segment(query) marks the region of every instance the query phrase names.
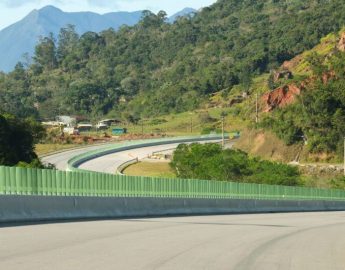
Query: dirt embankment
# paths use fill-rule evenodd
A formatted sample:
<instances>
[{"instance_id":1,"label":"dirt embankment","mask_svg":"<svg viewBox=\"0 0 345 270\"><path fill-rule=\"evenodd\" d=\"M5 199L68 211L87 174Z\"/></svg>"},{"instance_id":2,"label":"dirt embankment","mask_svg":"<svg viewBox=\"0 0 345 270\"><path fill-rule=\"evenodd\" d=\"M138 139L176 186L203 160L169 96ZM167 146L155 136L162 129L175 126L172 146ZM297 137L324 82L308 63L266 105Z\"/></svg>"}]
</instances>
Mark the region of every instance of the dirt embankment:
<instances>
[{"instance_id":1,"label":"dirt embankment","mask_svg":"<svg viewBox=\"0 0 345 270\"><path fill-rule=\"evenodd\" d=\"M261 99L263 107L263 112L270 112L277 108L282 108L289 105L294 103L297 97L310 86L318 79L314 76L310 76L310 77L304 80L297 83L286 84L279 87L263 95ZM303 59L303 55L299 55L289 61L285 61L279 70L275 71L273 78L275 83L279 82L282 79L290 79L294 77L293 70L300 64ZM345 32L341 34L337 44L336 43L334 49L345 53ZM328 83L330 79L337 77L333 71L330 71L323 74L321 79L324 84ZM310 69L311 68L306 68L306 71Z\"/></svg>"},{"instance_id":2,"label":"dirt embankment","mask_svg":"<svg viewBox=\"0 0 345 270\"><path fill-rule=\"evenodd\" d=\"M245 129L241 134L241 138L236 143L234 147L244 151L251 155L260 157L264 159L272 160L281 162L298 164L308 170L314 171L319 169L333 172L334 171L339 171L338 165L339 161L334 153L310 153L305 145L302 143L295 145L288 146L274 134L270 131L250 129Z\"/></svg>"},{"instance_id":3,"label":"dirt embankment","mask_svg":"<svg viewBox=\"0 0 345 270\"><path fill-rule=\"evenodd\" d=\"M339 51L345 52L345 32L341 34L340 39L338 43L337 48Z\"/></svg>"},{"instance_id":4,"label":"dirt embankment","mask_svg":"<svg viewBox=\"0 0 345 270\"><path fill-rule=\"evenodd\" d=\"M259 130L252 130L246 129L241 134L241 138L235 143L235 148L245 151L251 155L260 157L264 159L272 160L282 162L291 162L296 160L300 158L301 151L304 146L300 145L286 146L283 141L279 140L275 135L270 132Z\"/></svg>"},{"instance_id":5,"label":"dirt embankment","mask_svg":"<svg viewBox=\"0 0 345 270\"><path fill-rule=\"evenodd\" d=\"M302 90L305 88L298 86L295 84L289 84L291 85L286 85L278 88L271 92L265 94L262 98L262 102L264 103L264 107L263 111L268 112L272 111L276 108L281 108L291 104L295 102L296 96L300 95Z\"/></svg>"}]
</instances>

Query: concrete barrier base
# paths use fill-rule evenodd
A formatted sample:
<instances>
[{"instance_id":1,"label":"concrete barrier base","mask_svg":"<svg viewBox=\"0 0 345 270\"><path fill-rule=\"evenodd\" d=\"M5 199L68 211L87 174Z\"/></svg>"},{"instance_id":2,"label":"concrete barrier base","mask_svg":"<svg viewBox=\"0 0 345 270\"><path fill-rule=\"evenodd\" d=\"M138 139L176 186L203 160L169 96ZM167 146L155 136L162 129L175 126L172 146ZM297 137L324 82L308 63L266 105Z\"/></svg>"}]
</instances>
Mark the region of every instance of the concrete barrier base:
<instances>
[{"instance_id":1,"label":"concrete barrier base","mask_svg":"<svg viewBox=\"0 0 345 270\"><path fill-rule=\"evenodd\" d=\"M0 222L22 222L35 221L58 220L81 219L106 218L141 217L176 215L230 214L241 213L293 212L310 211L345 211L345 201L297 201L241 199L190 199L168 198L133 198L129 197L115 198L85 197L32 196L22 196L0 195Z\"/></svg>"}]
</instances>

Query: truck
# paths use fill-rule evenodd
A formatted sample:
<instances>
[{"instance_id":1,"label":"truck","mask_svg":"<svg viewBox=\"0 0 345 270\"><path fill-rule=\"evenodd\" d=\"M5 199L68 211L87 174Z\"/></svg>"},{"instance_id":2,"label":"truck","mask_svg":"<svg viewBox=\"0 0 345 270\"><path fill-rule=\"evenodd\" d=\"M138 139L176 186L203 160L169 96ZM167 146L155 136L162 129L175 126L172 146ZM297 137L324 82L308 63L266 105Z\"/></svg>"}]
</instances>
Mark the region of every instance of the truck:
<instances>
[{"instance_id":1,"label":"truck","mask_svg":"<svg viewBox=\"0 0 345 270\"><path fill-rule=\"evenodd\" d=\"M121 128L117 127L112 129L112 134L114 135L118 135L116 136L121 135L122 135L127 133L127 129L125 128Z\"/></svg>"}]
</instances>

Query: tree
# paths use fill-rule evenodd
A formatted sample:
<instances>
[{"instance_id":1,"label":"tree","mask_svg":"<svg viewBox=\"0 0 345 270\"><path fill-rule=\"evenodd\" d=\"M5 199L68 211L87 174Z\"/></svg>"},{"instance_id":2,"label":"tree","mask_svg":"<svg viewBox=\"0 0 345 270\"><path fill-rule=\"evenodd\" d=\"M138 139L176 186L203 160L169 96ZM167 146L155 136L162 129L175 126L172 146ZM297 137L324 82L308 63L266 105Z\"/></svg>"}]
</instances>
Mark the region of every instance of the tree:
<instances>
[{"instance_id":1,"label":"tree","mask_svg":"<svg viewBox=\"0 0 345 270\"><path fill-rule=\"evenodd\" d=\"M62 62L67 56L73 52L73 50L77 45L79 39L79 35L76 33L74 25L68 24L66 27L61 29L58 37L57 58L59 62Z\"/></svg>"},{"instance_id":2,"label":"tree","mask_svg":"<svg viewBox=\"0 0 345 270\"><path fill-rule=\"evenodd\" d=\"M27 120L21 120L11 115L5 114L0 115L0 164L3 165L13 166L20 162L30 163L37 158L37 156L34 151L34 143L41 139L44 133L42 128L38 124L33 122L33 120L25 121Z\"/></svg>"},{"instance_id":3,"label":"tree","mask_svg":"<svg viewBox=\"0 0 345 270\"><path fill-rule=\"evenodd\" d=\"M35 51L34 57L33 57L35 65L36 65L43 68L44 69L51 70L57 67L57 61L56 52L55 39L52 33L49 33L51 34L47 37L40 38L40 43L36 46Z\"/></svg>"},{"instance_id":4,"label":"tree","mask_svg":"<svg viewBox=\"0 0 345 270\"><path fill-rule=\"evenodd\" d=\"M148 10L144 10L142 14L142 19L140 23L143 27L143 28L158 27L159 27L166 22L167 18L167 13L164 11L159 11L157 15Z\"/></svg>"},{"instance_id":5,"label":"tree","mask_svg":"<svg viewBox=\"0 0 345 270\"><path fill-rule=\"evenodd\" d=\"M223 150L219 144L210 143L208 144L194 144L188 145L180 144L174 153L172 161L170 165L175 171L178 177L189 179L203 179L223 181L246 182L262 184L271 184L295 186L299 184L300 175L298 169L287 165L268 161L263 161L256 158L251 158L243 151L227 149Z\"/></svg>"},{"instance_id":6,"label":"tree","mask_svg":"<svg viewBox=\"0 0 345 270\"><path fill-rule=\"evenodd\" d=\"M99 33L87 32L79 38L73 26L67 26L61 30L57 43L52 35L41 39L37 46L32 65L29 60L24 66L25 75L19 66L14 74L0 74L0 91L1 107L14 113L18 106L19 115L29 116L52 117L56 113L64 114L74 112L80 114L94 112L101 115L110 111L116 115L123 111L139 113L143 116L155 116L194 109L207 102L209 95L224 90L231 93L235 85L241 84L243 91L248 91L252 85L252 78L281 65L283 61L288 60L302 52L313 48L324 35L340 30L344 23L345 2L341 0L324 1L310 0L276 1L260 0L256 1L220 0L213 5L202 10L193 16L182 17L172 24L166 22L166 14L162 11L155 14L149 11L144 11L142 20L135 26L125 26L116 31L111 29ZM74 106L68 99L75 90L75 85L82 82L96 85L100 93L92 93L92 98L98 94L97 102L93 102L85 91L76 102L85 104ZM340 60L337 66L337 78L341 76L342 65ZM126 105L116 102L122 96L127 100Z\"/></svg>"},{"instance_id":7,"label":"tree","mask_svg":"<svg viewBox=\"0 0 345 270\"><path fill-rule=\"evenodd\" d=\"M106 108L107 103L103 102L107 99L107 91L103 88L97 84L92 83L88 82L83 82L79 83L75 83L71 85L70 90L67 94L67 103L73 107L73 111L77 112L81 112L84 114L96 113L100 112L104 115L110 108Z\"/></svg>"},{"instance_id":8,"label":"tree","mask_svg":"<svg viewBox=\"0 0 345 270\"><path fill-rule=\"evenodd\" d=\"M339 157L343 155L343 139L345 132L344 122L345 120L345 53L337 51L327 56L314 53L308 55L307 59L310 69L313 73L310 80L306 85L306 90L302 92L294 104L281 109L277 109L262 122L263 127L272 129L278 137L282 139L289 145L299 143L307 138L309 151L316 153L337 153Z\"/></svg>"},{"instance_id":9,"label":"tree","mask_svg":"<svg viewBox=\"0 0 345 270\"><path fill-rule=\"evenodd\" d=\"M126 77L128 78L123 79L120 84L121 84L121 87L126 94L131 96L135 95L138 91L139 88L137 83L136 79L135 79L131 77Z\"/></svg>"}]
</instances>

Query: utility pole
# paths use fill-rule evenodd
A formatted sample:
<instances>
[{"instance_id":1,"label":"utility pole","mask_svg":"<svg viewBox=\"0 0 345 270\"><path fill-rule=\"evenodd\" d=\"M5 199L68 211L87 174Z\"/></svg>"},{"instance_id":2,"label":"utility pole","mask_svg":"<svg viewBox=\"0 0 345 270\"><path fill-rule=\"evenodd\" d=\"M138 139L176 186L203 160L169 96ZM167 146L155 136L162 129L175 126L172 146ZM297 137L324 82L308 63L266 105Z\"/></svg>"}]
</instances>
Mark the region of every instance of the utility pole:
<instances>
[{"instance_id":1,"label":"utility pole","mask_svg":"<svg viewBox=\"0 0 345 270\"><path fill-rule=\"evenodd\" d=\"M144 122L145 121L141 120L141 129L142 137L144 134Z\"/></svg>"},{"instance_id":2,"label":"utility pole","mask_svg":"<svg viewBox=\"0 0 345 270\"><path fill-rule=\"evenodd\" d=\"M224 126L225 118L223 114L222 117L222 147L224 150L225 146L225 139L224 130Z\"/></svg>"},{"instance_id":3,"label":"utility pole","mask_svg":"<svg viewBox=\"0 0 345 270\"><path fill-rule=\"evenodd\" d=\"M257 125L259 121L258 108L258 95L256 92L256 123Z\"/></svg>"},{"instance_id":4,"label":"utility pole","mask_svg":"<svg viewBox=\"0 0 345 270\"><path fill-rule=\"evenodd\" d=\"M345 175L345 136L344 139L344 169L343 167L344 171L344 177Z\"/></svg>"},{"instance_id":5,"label":"utility pole","mask_svg":"<svg viewBox=\"0 0 345 270\"><path fill-rule=\"evenodd\" d=\"M193 117L191 117L190 128L191 135L193 132Z\"/></svg>"}]
</instances>

